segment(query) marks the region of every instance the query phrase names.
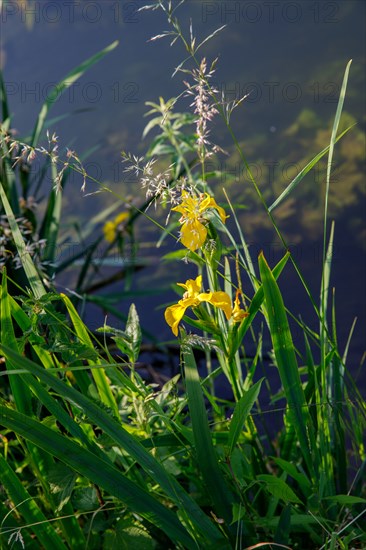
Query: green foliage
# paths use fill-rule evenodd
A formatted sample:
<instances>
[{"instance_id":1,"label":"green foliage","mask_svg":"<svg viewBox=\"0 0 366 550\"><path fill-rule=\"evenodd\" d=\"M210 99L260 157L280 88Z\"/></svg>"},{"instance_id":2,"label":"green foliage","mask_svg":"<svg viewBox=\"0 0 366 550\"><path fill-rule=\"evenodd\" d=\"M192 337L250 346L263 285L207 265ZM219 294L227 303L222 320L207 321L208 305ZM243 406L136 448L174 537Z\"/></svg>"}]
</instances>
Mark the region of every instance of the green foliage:
<instances>
[{"instance_id":1,"label":"green foliage","mask_svg":"<svg viewBox=\"0 0 366 550\"><path fill-rule=\"evenodd\" d=\"M136 363L140 354L140 349L142 337L141 329L139 319L135 305L131 304L127 320L125 332L124 331L107 326L105 326L97 332L109 333L121 352L126 355L132 366Z\"/></svg>"},{"instance_id":2,"label":"green foliage","mask_svg":"<svg viewBox=\"0 0 366 550\"><path fill-rule=\"evenodd\" d=\"M53 290L36 255L28 252L26 226L20 219L16 170L3 170L0 194L11 235L12 251L18 255L23 272L15 278L11 263L6 261L1 274L0 318L2 370L0 374L0 454L1 490L6 498L0 504L0 538L2 547L97 549L147 548L232 549L282 545L288 548L361 548L366 542L364 525L365 499L364 487L365 455L363 433L366 423L366 408L346 368L349 341L343 354L338 347L334 302L329 304L333 227L327 236L327 197L324 206L324 253L319 307L288 248L273 212L297 187L307 172L328 152L326 198L330 192L329 177L334 147L345 133L337 135L349 71L347 67L329 146L314 157L270 207L250 173L253 187L284 247L282 257L272 270L263 253L252 259L243 228L227 191L225 195L233 223L227 223L225 210L214 198L215 171L207 170L207 160L219 151L211 144L207 125L214 114L221 113L244 165L249 166L229 124L232 113L243 99L220 104L209 82L215 66L197 60L197 52L209 37L197 46L193 33L186 41L171 2L160 1L155 6L164 10L172 27L173 41L181 39L189 57L179 66L195 80L187 90L194 98L195 114L174 112L179 98L148 103L152 117L145 130L145 136L155 130L144 167L134 166L153 193L142 207L111 221L104 234L121 248L127 235L133 242L133 225L141 214L154 221L145 211L154 200L171 209L171 216L182 215L161 231L166 239L189 233L195 235L187 249L164 256L171 263L185 258L197 271L197 277L180 284L180 297L164 311L167 322L178 337L181 373L161 383L148 383L139 372L144 333L139 323L144 314L132 303L121 329L106 325L91 333L78 311L78 301ZM286 296L279 285L286 281L289 260L306 290L320 329L316 331L286 309ZM62 201L61 188L54 188L50 194L40 233L49 240L43 259L54 263ZM86 260L80 271L76 291L113 312L109 299L87 295L93 288L89 274L99 237L90 248L79 253ZM50 96L41 110L27 154L36 147L54 96ZM262 426L281 398L282 423L276 436ZM264 357L267 353L279 375L281 388L277 395L269 387ZM114 43L70 73L71 82L114 47ZM301 353L293 337L293 326L303 333L305 353ZM0 81L3 112L9 129L9 113L3 85ZM224 379L232 394L224 400L217 389ZM2 162L9 168L9 141L4 133L2 146L7 152ZM84 173L75 153L67 167ZM270 393L270 411L261 409L265 389ZM155 175L152 168L156 158L167 168ZM54 175L60 187L66 176L66 170ZM206 360L203 373L197 360L199 350ZM52 265L47 273L52 276L62 267ZM124 154L124 161L139 162L131 155ZM27 190L28 183L23 175L18 182ZM160 350L167 357L171 350L162 345ZM33 219L33 238L38 220ZM186 69L189 58L195 66Z\"/></svg>"}]
</instances>

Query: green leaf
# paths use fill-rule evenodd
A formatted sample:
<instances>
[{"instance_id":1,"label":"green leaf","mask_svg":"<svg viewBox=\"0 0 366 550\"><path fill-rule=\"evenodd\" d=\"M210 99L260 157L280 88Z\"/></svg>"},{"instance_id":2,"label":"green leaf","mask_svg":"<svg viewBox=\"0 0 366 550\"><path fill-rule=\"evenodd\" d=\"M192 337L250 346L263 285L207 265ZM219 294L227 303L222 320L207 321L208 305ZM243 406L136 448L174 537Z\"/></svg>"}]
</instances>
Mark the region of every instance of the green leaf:
<instances>
[{"instance_id":1,"label":"green leaf","mask_svg":"<svg viewBox=\"0 0 366 550\"><path fill-rule=\"evenodd\" d=\"M130 358L131 362L135 363L138 359L139 356L142 337L138 314L135 305L131 304L129 311L126 327L126 335L129 337L131 354Z\"/></svg>"},{"instance_id":2,"label":"green leaf","mask_svg":"<svg viewBox=\"0 0 366 550\"><path fill-rule=\"evenodd\" d=\"M288 544L291 527L291 507L287 504L283 509L281 513L277 528L275 533L274 542L281 545Z\"/></svg>"},{"instance_id":3,"label":"green leaf","mask_svg":"<svg viewBox=\"0 0 366 550\"><path fill-rule=\"evenodd\" d=\"M83 476L117 498L132 511L140 515L150 522L163 530L173 541L181 543L189 549L195 549L196 545L174 513L167 507L159 502L137 484L125 477L119 469L97 457L71 440L46 427L41 423L7 407L0 405L0 412L1 424L53 455ZM65 548L62 544L56 544L58 540L45 543L46 548ZM44 518L45 525L49 525Z\"/></svg>"},{"instance_id":4,"label":"green leaf","mask_svg":"<svg viewBox=\"0 0 366 550\"><path fill-rule=\"evenodd\" d=\"M118 407L108 382L107 376L103 369L92 369L92 373L99 395L102 402L113 410L116 417L119 417ZM61 293L61 297L67 309L74 327L77 335L82 343L87 346L92 350L94 349L88 330L76 310L70 299L65 295ZM99 359L88 361L88 365L95 365L100 363Z\"/></svg>"},{"instance_id":5,"label":"green leaf","mask_svg":"<svg viewBox=\"0 0 366 550\"><path fill-rule=\"evenodd\" d=\"M104 539L103 550L130 550L134 548L141 550L153 550L156 546L154 541L149 534L142 528L135 526L126 527L121 520L117 524L115 530L107 530Z\"/></svg>"},{"instance_id":6,"label":"green leaf","mask_svg":"<svg viewBox=\"0 0 366 550\"><path fill-rule=\"evenodd\" d=\"M261 286L256 292L252 300L248 309L249 314L242 322L239 326L238 331L235 337L235 342L233 345L233 349L230 353L234 353L239 347L247 331L260 308L263 302L264 298L264 294L263 287ZM288 251L284 256L273 269L273 275L276 280L282 272L290 256Z\"/></svg>"},{"instance_id":7,"label":"green leaf","mask_svg":"<svg viewBox=\"0 0 366 550\"><path fill-rule=\"evenodd\" d=\"M294 492L287 484L283 479L273 476L269 474L261 474L257 476L257 480L263 481L265 484L267 489L275 498L282 499L286 504L290 502L298 504L302 504L301 500L297 496Z\"/></svg>"},{"instance_id":8,"label":"green leaf","mask_svg":"<svg viewBox=\"0 0 366 550\"><path fill-rule=\"evenodd\" d=\"M182 249L177 250L167 253L162 256L162 260L172 261L184 259L187 255L187 250L182 248ZM173 224L176 225L178 224Z\"/></svg>"},{"instance_id":9,"label":"green leaf","mask_svg":"<svg viewBox=\"0 0 366 550\"><path fill-rule=\"evenodd\" d=\"M230 525L232 518L231 511L232 505L235 500L233 496L226 485L222 472L219 467L217 458L213 444L210 431L198 372L191 346L187 342L182 342L182 350L184 365L186 388L193 432L195 449L197 457L197 462L200 469L208 491L213 503L215 514L219 517L225 520L226 525ZM181 334L185 336L184 332L181 328Z\"/></svg>"},{"instance_id":10,"label":"green leaf","mask_svg":"<svg viewBox=\"0 0 366 550\"><path fill-rule=\"evenodd\" d=\"M336 502L342 505L347 506L355 504L366 504L366 499L360 497L349 495L335 495L333 496L325 497L321 500L329 500L333 502Z\"/></svg>"},{"instance_id":11,"label":"green leaf","mask_svg":"<svg viewBox=\"0 0 366 550\"><path fill-rule=\"evenodd\" d=\"M55 494L58 501L57 512L61 511L64 506L69 500L74 487L77 476L75 471L60 463L56 463L48 473L46 479L50 486L51 493Z\"/></svg>"},{"instance_id":12,"label":"green leaf","mask_svg":"<svg viewBox=\"0 0 366 550\"><path fill-rule=\"evenodd\" d=\"M130 362L133 364L138 360L142 338L141 328L140 326L139 319L135 305L131 304L126 325L126 330L124 331L105 325L97 330L97 332L110 333L120 351L128 356Z\"/></svg>"},{"instance_id":13,"label":"green leaf","mask_svg":"<svg viewBox=\"0 0 366 550\"><path fill-rule=\"evenodd\" d=\"M160 115L156 117L152 119L151 119L145 127L143 131L142 138L144 139L146 136L151 130L153 128L156 126L160 126L162 119L161 115Z\"/></svg>"},{"instance_id":14,"label":"green leaf","mask_svg":"<svg viewBox=\"0 0 366 550\"><path fill-rule=\"evenodd\" d=\"M11 207L2 185L0 181L0 195L4 208L8 220L21 262L28 280L31 289L36 298L43 296L46 292L30 255L26 248L26 244L20 231Z\"/></svg>"},{"instance_id":15,"label":"green leaf","mask_svg":"<svg viewBox=\"0 0 366 550\"><path fill-rule=\"evenodd\" d=\"M271 337L281 381L283 386L288 405L288 413L290 420L296 431L302 453L312 478L315 478L314 460L316 464L318 459L312 424L300 378L296 356L284 304L281 293L274 277L262 253L259 256L259 266L269 322Z\"/></svg>"},{"instance_id":16,"label":"green leaf","mask_svg":"<svg viewBox=\"0 0 366 550\"><path fill-rule=\"evenodd\" d=\"M273 459L275 463L279 465L281 469L293 478L299 485L305 497L309 496L311 492L311 484L308 478L302 473L300 473L295 465L281 458L275 457Z\"/></svg>"},{"instance_id":17,"label":"green leaf","mask_svg":"<svg viewBox=\"0 0 366 550\"><path fill-rule=\"evenodd\" d=\"M232 454L248 415L254 404L258 396L264 378L262 378L247 391L245 393L236 404L231 421L230 422L228 443L229 447L229 456Z\"/></svg>"},{"instance_id":18,"label":"green leaf","mask_svg":"<svg viewBox=\"0 0 366 550\"><path fill-rule=\"evenodd\" d=\"M11 298L8 293L7 286L7 276L6 269L4 266L2 273L2 284L0 290L0 318L1 322L0 341L5 342L15 351L19 352L18 346L11 317ZM26 383L21 376L15 375L9 377L10 385L14 400L18 409L25 414L32 414L31 395ZM6 361L6 370L8 371L15 370L11 360Z\"/></svg>"},{"instance_id":19,"label":"green leaf","mask_svg":"<svg viewBox=\"0 0 366 550\"><path fill-rule=\"evenodd\" d=\"M104 432L108 435L145 470L148 475L152 477L154 483L158 483L168 496L181 510L185 515L186 522L191 525L199 539L204 542L208 540L215 541L218 545L222 544L225 540L220 532L195 502L178 483L175 478L167 473L161 463L145 450L142 444L132 435L127 432L119 421L112 417L87 397L68 385L58 378L28 359L15 353L2 343L1 350L5 357L10 357L18 368L23 368L35 375L45 384L50 387L66 400L79 409ZM7 425L0 417L0 424ZM93 453L95 460L99 460Z\"/></svg>"},{"instance_id":20,"label":"green leaf","mask_svg":"<svg viewBox=\"0 0 366 550\"><path fill-rule=\"evenodd\" d=\"M81 487L83 488L78 488L73 492L71 500L73 505L74 505L75 509L85 512L89 511L94 510L98 507L98 503L97 492L95 487Z\"/></svg>"},{"instance_id":21,"label":"green leaf","mask_svg":"<svg viewBox=\"0 0 366 550\"><path fill-rule=\"evenodd\" d=\"M274 210L297 186L305 176L319 161L329 150L331 146L327 146L314 157L297 175L290 183L277 199L273 203L268 209L270 212ZM336 142L344 136L354 125L351 125L338 136L335 141Z\"/></svg>"}]
</instances>

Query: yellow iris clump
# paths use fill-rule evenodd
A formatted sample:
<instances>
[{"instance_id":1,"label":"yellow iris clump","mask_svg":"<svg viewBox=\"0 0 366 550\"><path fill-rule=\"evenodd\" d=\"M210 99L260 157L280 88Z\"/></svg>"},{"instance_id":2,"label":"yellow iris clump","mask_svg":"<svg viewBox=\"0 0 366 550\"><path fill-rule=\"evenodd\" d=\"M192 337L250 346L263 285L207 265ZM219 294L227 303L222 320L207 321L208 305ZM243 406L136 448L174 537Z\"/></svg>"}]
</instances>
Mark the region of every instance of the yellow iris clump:
<instances>
[{"instance_id":1,"label":"yellow iris clump","mask_svg":"<svg viewBox=\"0 0 366 550\"><path fill-rule=\"evenodd\" d=\"M178 336L178 326L188 307L197 307L203 302L207 302L223 310L228 321L233 316L234 322L239 322L249 314L240 309L238 293L234 304L234 308L232 308L231 300L228 294L222 291L209 292L201 293L202 280L202 276L198 276L195 280L191 279L187 280L186 283L176 283L185 289L184 297L178 303L168 307L165 311L165 319L167 323L171 328L174 335Z\"/></svg>"}]
</instances>

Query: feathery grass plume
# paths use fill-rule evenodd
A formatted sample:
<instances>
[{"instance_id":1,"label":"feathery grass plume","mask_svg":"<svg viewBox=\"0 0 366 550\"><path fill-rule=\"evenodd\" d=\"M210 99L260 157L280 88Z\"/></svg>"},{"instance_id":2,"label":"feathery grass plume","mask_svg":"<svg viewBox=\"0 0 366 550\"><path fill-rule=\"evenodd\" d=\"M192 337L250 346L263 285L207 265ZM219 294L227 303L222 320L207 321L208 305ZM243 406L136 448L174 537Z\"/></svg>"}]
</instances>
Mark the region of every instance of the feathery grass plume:
<instances>
[{"instance_id":1,"label":"feathery grass plume","mask_svg":"<svg viewBox=\"0 0 366 550\"><path fill-rule=\"evenodd\" d=\"M196 123L196 129L198 150L201 163L211 155L210 146L215 153L219 150L217 146L212 145L208 138L210 131L207 124L219 113L215 104L212 100L212 93L219 93L215 88L211 88L209 93L207 86L215 71L215 66L217 62L217 58L214 60L209 69L207 67L207 60L203 58L198 69L192 69L191 74L195 83L194 85L184 80L187 90L186 95L193 96L193 100L190 106L194 108L194 112L197 116Z\"/></svg>"},{"instance_id":2,"label":"feathery grass plume","mask_svg":"<svg viewBox=\"0 0 366 550\"><path fill-rule=\"evenodd\" d=\"M46 133L48 144L47 149L43 146L34 147L13 138L14 131L9 131L0 126L1 139L3 143L3 153L2 158L9 157L12 164L12 169L18 166L22 170L30 170L32 162L37 158L37 154L47 157L55 168L53 176L54 188L57 193L62 190L62 182L65 171L70 168L82 175L83 179L81 190L85 192L87 174L81 160L75 151L66 148L66 159L60 158L59 147L59 139L55 132L51 134L48 129Z\"/></svg>"}]
</instances>

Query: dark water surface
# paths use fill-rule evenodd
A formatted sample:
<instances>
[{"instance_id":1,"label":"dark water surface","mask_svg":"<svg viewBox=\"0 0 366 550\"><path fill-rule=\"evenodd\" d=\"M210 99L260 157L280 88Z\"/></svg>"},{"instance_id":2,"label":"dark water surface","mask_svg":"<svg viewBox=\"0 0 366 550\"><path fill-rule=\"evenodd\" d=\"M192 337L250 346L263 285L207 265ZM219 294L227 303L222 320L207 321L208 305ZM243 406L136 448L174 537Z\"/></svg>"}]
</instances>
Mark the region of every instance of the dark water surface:
<instances>
[{"instance_id":1,"label":"dark water surface","mask_svg":"<svg viewBox=\"0 0 366 550\"><path fill-rule=\"evenodd\" d=\"M365 3L361 1L196 1L188 1L177 11L183 30L188 34L190 17L197 39L201 39L222 25L228 26L200 50L209 61L219 56L214 83L230 100L250 92L250 96L232 116L232 126L268 204L274 200L302 167L328 144L344 70L349 59L353 58L344 110L343 128L357 121L357 126L336 146L330 198L330 218L336 221L331 285L336 288L336 303L340 349L344 347L354 316L358 317L349 357L349 369L357 373L365 347L366 301L364 140L365 124L364 96L365 86ZM143 1L29 1L4 3L1 18L1 59L15 128L21 137L30 135L39 111L50 88L77 65L116 39L120 45L67 90L53 106L50 117L71 113L69 117L54 121L49 129L60 137L60 149L69 146L80 154L97 147L84 164L88 172L122 196L144 196L136 179L124 177L120 160L121 149L140 155L148 148L148 140L142 141L141 134L147 121L145 101L156 101L160 95L167 99L181 92L186 75L170 76L186 54L179 42L169 48L169 38L150 43L148 39L169 27L161 12L137 12ZM291 197L274 214L316 300L319 294L322 250L322 217L326 167L324 163L306 178ZM213 140L229 152L218 161L233 176L217 182L217 197L221 197L224 186L232 201L245 206L238 216L254 257L262 248L272 266L282 252L234 148L222 125L217 121L212 130ZM151 266L138 274L133 283L134 290L167 287L166 293L135 300L144 326L161 341L171 339L170 329L164 323L162 306L174 297L168 286L194 275L194 269L184 264L165 264L160 261L163 252L180 248L172 240L159 250L154 247L160 231L144 221L139 231L145 242L140 256L151 261ZM79 181L71 179L65 191L64 231L74 219L85 222L115 200L107 194L82 197ZM286 306L315 329L317 324L311 305L292 268L289 265L281 284ZM102 324L103 316L94 308L89 318L93 329ZM117 304L121 311L127 313L130 301L129 296ZM113 290L123 291L122 283ZM359 384L366 377L358 375Z\"/></svg>"}]
</instances>

